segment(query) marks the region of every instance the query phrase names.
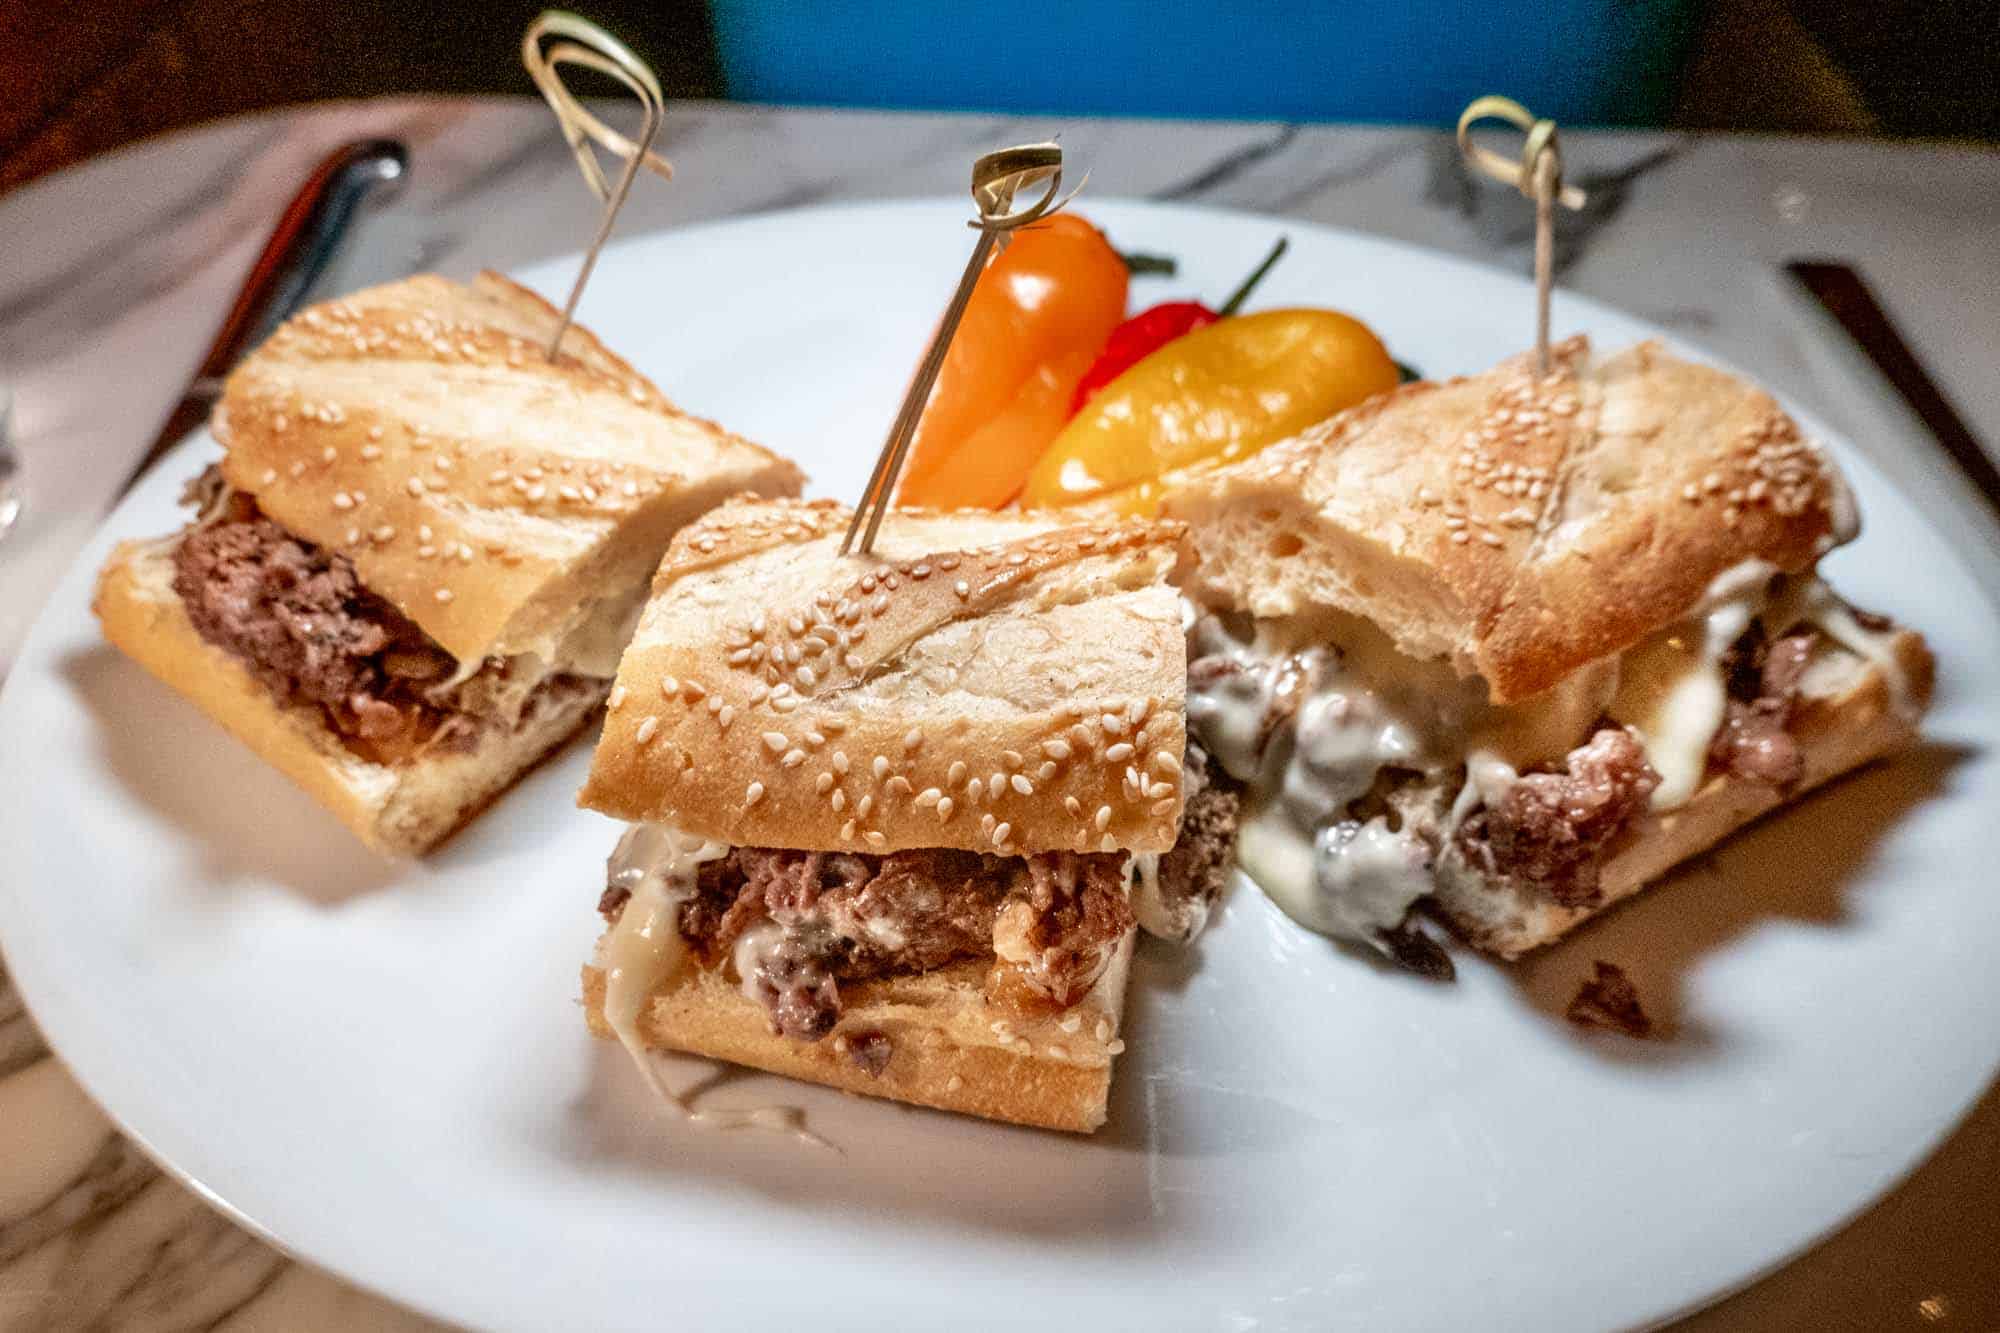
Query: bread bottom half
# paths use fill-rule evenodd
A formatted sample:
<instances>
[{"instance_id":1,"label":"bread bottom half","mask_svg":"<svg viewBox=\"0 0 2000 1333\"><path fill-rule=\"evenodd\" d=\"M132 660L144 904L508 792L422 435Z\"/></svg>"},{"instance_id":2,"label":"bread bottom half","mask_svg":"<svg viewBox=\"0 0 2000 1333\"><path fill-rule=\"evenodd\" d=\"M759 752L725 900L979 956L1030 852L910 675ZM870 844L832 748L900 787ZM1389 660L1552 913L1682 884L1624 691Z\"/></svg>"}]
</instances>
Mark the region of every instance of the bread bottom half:
<instances>
[{"instance_id":1,"label":"bread bottom half","mask_svg":"<svg viewBox=\"0 0 2000 1333\"><path fill-rule=\"evenodd\" d=\"M404 764L384 765L363 759L346 746L314 705L282 705L236 657L200 637L172 585L174 538L120 544L102 571L92 607L108 640L122 652L195 705L319 801L368 845L389 855L416 856L431 850L586 723L611 684L535 701L512 732L488 728L470 751L429 754Z\"/></svg>"},{"instance_id":2,"label":"bread bottom half","mask_svg":"<svg viewBox=\"0 0 2000 1333\"><path fill-rule=\"evenodd\" d=\"M1451 856L1442 864L1433 903L1459 935L1478 948L1509 960L1555 941L1590 918L1646 888L1679 863L1705 851L1771 811L1792 803L1811 789L1910 744L1932 688L1934 661L1920 634L1900 630L1888 647L1907 684L1901 708L1889 677L1880 666L1853 657L1843 658L1838 669L1807 679L1787 728L1804 755L1804 771L1798 782L1784 789L1727 775L1713 776L1685 806L1660 814L1648 814L1624 834L1600 873L1601 900L1589 906L1569 907L1505 880L1490 879Z\"/></svg>"},{"instance_id":3,"label":"bread bottom half","mask_svg":"<svg viewBox=\"0 0 2000 1333\"><path fill-rule=\"evenodd\" d=\"M1087 1134L1104 1124L1114 1056L1123 1048L1117 1037L1133 944L1129 936L1091 992L1071 1009L1029 1019L989 1003L985 985L990 962L974 959L924 973L841 984L842 1017L834 1033L816 1043L799 1042L773 1032L764 1005L742 994L721 969L688 967L653 996L640 1016L639 1032L649 1048L710 1057L849 1092L1025 1125ZM586 1019L596 1036L614 1036L604 1017L605 973L587 965L582 976ZM855 1037L879 1033L890 1040L890 1055L879 1073L870 1073L855 1057Z\"/></svg>"}]
</instances>

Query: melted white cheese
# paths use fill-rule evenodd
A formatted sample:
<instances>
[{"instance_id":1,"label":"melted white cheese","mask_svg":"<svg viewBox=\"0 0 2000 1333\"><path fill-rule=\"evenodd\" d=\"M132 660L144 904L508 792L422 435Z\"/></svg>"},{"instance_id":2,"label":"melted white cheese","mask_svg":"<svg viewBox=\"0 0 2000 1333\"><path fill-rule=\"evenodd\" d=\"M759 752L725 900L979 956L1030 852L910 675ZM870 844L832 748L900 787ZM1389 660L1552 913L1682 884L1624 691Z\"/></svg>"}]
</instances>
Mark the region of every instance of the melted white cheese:
<instances>
[{"instance_id":1,"label":"melted white cheese","mask_svg":"<svg viewBox=\"0 0 2000 1333\"><path fill-rule=\"evenodd\" d=\"M1727 713L1728 695L1720 659L1756 618L1774 638L1801 623L1820 630L1833 644L1877 666L1887 681L1895 708L1906 716L1915 709L1907 680L1892 651L1893 631L1869 631L1823 581L1810 575L1778 580L1776 566L1752 559L1723 572L1713 582L1691 616L1628 651L1620 661L1619 689L1607 713L1639 735L1649 761L1663 779L1650 800L1654 811L1669 811L1686 804L1699 790L1706 775L1709 748Z\"/></svg>"},{"instance_id":2,"label":"melted white cheese","mask_svg":"<svg viewBox=\"0 0 2000 1333\"><path fill-rule=\"evenodd\" d=\"M680 909L695 891L700 865L728 854L726 844L689 836L668 825L649 823L632 825L620 841L609 862L609 884L631 894L616 923L601 943L600 962L606 975L604 1018L653 1091L691 1123L710 1129L763 1128L781 1130L815 1146L833 1146L806 1130L803 1112L796 1107L770 1106L743 1109L696 1109L665 1084L639 1030L639 1021L652 995L675 975L687 958L687 947L679 926ZM747 977L754 974L754 959L746 971L743 951L754 931L737 944L738 973Z\"/></svg>"}]
</instances>

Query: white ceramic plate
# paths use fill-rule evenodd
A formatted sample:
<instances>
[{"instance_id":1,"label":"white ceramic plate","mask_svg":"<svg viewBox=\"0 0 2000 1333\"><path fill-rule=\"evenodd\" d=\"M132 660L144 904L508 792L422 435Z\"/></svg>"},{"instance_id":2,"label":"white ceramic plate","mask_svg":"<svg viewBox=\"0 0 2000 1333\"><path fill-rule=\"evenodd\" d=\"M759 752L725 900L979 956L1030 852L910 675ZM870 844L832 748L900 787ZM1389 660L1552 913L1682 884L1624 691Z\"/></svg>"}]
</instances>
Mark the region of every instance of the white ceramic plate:
<instances>
[{"instance_id":1,"label":"white ceramic plate","mask_svg":"<svg viewBox=\"0 0 2000 1333\"><path fill-rule=\"evenodd\" d=\"M586 1037L576 997L613 824L572 807L588 746L542 769L427 865L397 867L371 857L301 794L100 641L87 609L92 574L113 539L175 527L174 495L210 445L188 447L125 504L57 593L0 699L0 931L17 984L84 1085L155 1155L225 1209L295 1253L436 1315L491 1327L935 1326L1593 1328L1655 1321L1741 1284L1820 1237L1908 1172L1986 1085L2000 1051L2000 916L1990 826L2000 806L2000 625L1972 575L1874 469L1843 450L1869 529L1828 565L1849 595L1925 629L1944 664L1940 698L1921 751L1837 785L1560 947L1512 970L1465 958L1451 988L1381 971L1299 931L1242 882L1193 952L1142 948L1109 1127L1091 1140L1006 1128L730 1075L713 1104L800 1101L842 1156L768 1137L695 1134L656 1108L617 1049ZM582 316L685 405L796 456L822 493L853 496L969 242L959 201L777 215L635 240L605 255ZM1530 306L1514 277L1290 220L1293 247L1260 302L1331 304L1365 316L1400 356L1435 374L1476 370L1517 348ZM1125 246L1180 255L1183 278L1135 294L1225 291L1281 228L1271 219L1097 201L1087 210ZM1645 1045L1572 1030L1558 1014L1595 957L1621 962L1680 1039ZM1615 345L1653 332L1604 308L1559 298L1555 321ZM559 262L524 277L559 298L574 268Z\"/></svg>"}]
</instances>

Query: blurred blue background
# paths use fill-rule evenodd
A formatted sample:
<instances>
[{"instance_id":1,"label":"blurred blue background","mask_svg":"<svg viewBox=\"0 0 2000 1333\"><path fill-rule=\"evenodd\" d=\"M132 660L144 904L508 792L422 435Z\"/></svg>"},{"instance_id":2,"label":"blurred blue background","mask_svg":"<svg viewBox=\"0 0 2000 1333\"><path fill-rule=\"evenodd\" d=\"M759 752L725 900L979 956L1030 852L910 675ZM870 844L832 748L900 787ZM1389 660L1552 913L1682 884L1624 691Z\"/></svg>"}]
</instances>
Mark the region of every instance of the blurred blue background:
<instances>
[{"instance_id":1,"label":"blurred blue background","mask_svg":"<svg viewBox=\"0 0 2000 1333\"><path fill-rule=\"evenodd\" d=\"M1010 3L944 3L898 0L869 3L802 3L798 0L712 0L712 22L727 91L732 98L763 102L1036 112L1451 123L1471 96L1510 90L1543 114L1568 123L1656 125L1665 121L1697 22L1694 0L1485 0L1484 4L1431 0L1366 4L1273 0L1252 4L1148 3L1144 0L1014 0Z\"/></svg>"}]
</instances>

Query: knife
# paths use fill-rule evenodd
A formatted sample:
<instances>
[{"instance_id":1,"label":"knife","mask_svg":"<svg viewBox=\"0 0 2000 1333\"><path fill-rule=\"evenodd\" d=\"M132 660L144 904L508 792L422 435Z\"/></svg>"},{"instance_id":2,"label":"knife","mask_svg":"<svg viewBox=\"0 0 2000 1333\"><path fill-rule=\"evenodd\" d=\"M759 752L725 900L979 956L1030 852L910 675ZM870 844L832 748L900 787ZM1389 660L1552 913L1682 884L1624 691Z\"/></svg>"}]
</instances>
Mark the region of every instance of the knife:
<instances>
[{"instance_id":1,"label":"knife","mask_svg":"<svg viewBox=\"0 0 2000 1333\"><path fill-rule=\"evenodd\" d=\"M399 140L377 138L351 141L331 153L316 166L284 211L184 393L167 418L154 442L126 478L116 494L124 496L152 466L207 418L227 374L246 353L298 309L335 256L362 202L375 192L394 189L408 172L408 151Z\"/></svg>"},{"instance_id":2,"label":"knife","mask_svg":"<svg viewBox=\"0 0 2000 1333\"><path fill-rule=\"evenodd\" d=\"M1907 345L1859 273L1849 265L1824 260L1794 260L1783 265L1789 274L1837 321L1933 435L1939 445L1999 518L2000 514L2000 470Z\"/></svg>"}]
</instances>

